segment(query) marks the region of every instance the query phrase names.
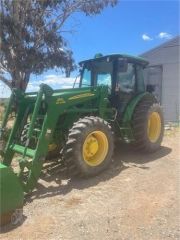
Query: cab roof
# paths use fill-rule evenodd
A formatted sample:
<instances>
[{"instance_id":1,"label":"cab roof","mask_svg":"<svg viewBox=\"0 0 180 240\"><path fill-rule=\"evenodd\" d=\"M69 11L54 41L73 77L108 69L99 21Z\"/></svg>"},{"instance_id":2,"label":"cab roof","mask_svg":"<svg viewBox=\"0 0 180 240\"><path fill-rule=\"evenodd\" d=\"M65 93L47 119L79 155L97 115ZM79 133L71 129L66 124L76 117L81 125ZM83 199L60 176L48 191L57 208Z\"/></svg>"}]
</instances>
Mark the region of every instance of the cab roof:
<instances>
[{"instance_id":1,"label":"cab roof","mask_svg":"<svg viewBox=\"0 0 180 240\"><path fill-rule=\"evenodd\" d=\"M82 65L89 62L96 62L100 61L99 62L104 60L108 58L110 59L108 60L115 60L119 58L124 58L130 61L131 62L137 63L144 66L148 65L149 62L143 58L139 57L126 54L109 54L111 55L99 56L101 57L96 57L92 59L85 60L80 62L79 64Z\"/></svg>"}]
</instances>

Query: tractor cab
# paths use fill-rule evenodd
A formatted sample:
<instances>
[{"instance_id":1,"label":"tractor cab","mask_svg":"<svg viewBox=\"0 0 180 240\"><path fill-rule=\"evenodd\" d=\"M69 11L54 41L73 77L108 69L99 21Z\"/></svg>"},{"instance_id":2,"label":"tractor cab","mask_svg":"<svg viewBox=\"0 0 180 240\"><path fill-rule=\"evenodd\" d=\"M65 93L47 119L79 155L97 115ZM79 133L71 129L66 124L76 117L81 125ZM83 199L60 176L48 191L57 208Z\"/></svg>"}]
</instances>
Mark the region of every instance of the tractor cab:
<instances>
[{"instance_id":1,"label":"tractor cab","mask_svg":"<svg viewBox=\"0 0 180 240\"><path fill-rule=\"evenodd\" d=\"M80 66L82 67L81 73L80 84L80 88L85 87L90 87L88 86L96 87L102 85L108 86L109 97L110 103L111 101L112 106L116 108L120 114L124 111L127 104L132 98L138 94L146 91L143 74L143 70L148 63L147 61L139 57L135 57L123 54L114 54L105 56L99 55L92 59L80 62Z\"/></svg>"}]
</instances>

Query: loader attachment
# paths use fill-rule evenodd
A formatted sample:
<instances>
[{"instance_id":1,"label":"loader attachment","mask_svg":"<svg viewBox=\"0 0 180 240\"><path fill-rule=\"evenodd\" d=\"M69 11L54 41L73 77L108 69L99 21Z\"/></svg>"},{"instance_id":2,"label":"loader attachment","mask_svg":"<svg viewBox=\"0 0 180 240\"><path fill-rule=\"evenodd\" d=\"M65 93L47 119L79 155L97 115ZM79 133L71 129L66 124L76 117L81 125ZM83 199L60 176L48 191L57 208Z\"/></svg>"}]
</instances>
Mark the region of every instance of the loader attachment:
<instances>
[{"instance_id":1,"label":"loader attachment","mask_svg":"<svg viewBox=\"0 0 180 240\"><path fill-rule=\"evenodd\" d=\"M18 217L19 212L22 212L24 195L23 190L18 178L11 169L11 168L6 166L1 163L0 164L0 194L1 192L0 199L0 226L2 226L8 223L13 222L17 220L16 217Z\"/></svg>"}]
</instances>

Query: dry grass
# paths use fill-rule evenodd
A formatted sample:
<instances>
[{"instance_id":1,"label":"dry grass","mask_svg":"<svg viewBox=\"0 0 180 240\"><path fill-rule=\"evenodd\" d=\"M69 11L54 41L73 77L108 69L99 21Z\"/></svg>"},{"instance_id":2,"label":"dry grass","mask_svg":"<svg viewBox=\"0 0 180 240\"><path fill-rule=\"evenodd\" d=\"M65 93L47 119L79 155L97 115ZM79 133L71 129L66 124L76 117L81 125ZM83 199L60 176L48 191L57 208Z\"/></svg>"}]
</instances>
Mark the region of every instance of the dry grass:
<instances>
[{"instance_id":1,"label":"dry grass","mask_svg":"<svg viewBox=\"0 0 180 240\"><path fill-rule=\"evenodd\" d=\"M2 121L3 114L4 110L4 107L2 106L0 106L0 121Z\"/></svg>"}]
</instances>

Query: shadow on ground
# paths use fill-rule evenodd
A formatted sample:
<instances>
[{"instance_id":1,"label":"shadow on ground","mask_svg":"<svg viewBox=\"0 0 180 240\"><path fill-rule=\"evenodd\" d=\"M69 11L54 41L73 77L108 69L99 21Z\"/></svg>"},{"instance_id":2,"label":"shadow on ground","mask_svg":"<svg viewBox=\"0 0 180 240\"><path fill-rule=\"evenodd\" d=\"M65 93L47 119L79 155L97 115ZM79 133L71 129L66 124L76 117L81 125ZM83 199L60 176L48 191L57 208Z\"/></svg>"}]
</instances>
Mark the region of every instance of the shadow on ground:
<instances>
[{"instance_id":1,"label":"shadow on ground","mask_svg":"<svg viewBox=\"0 0 180 240\"><path fill-rule=\"evenodd\" d=\"M72 178L67 177L67 173L64 168L60 161L50 161L45 164L41 177L41 180L37 183L37 188L31 193L25 196L25 204L32 202L35 198L43 198L52 197L58 195L65 195L74 189L84 189L92 186L96 186L99 182L103 182L108 181L127 169L133 167L137 167L147 171L149 170L149 166L146 166L146 163L150 162L155 161L168 155L173 150L163 145L158 151L151 154L144 154L134 151L131 146L121 143L117 143L112 163L108 169L102 173L95 177L84 179L76 177L70 177ZM2 227L0 232L3 233L10 231L19 226L22 225L26 218L24 215L22 220L17 226L9 225ZM41 184L43 180L45 183ZM53 181L56 184L52 184Z\"/></svg>"},{"instance_id":2,"label":"shadow on ground","mask_svg":"<svg viewBox=\"0 0 180 240\"><path fill-rule=\"evenodd\" d=\"M24 215L22 215L22 217L18 223L16 224L11 224L11 223L7 225L0 227L0 234L6 233L15 229L21 226L25 221L27 217Z\"/></svg>"},{"instance_id":3,"label":"shadow on ground","mask_svg":"<svg viewBox=\"0 0 180 240\"><path fill-rule=\"evenodd\" d=\"M112 164L107 170L95 177L85 179L74 177L69 178L66 176L66 172L62 166L60 162L51 162L44 167L43 172L41 176L41 180L48 182L54 181L57 185L47 187L39 182L36 189L33 192L26 196L25 202L27 203L32 201L36 198L41 198L52 197L56 195L64 195L68 193L73 189L84 189L96 185L100 182L105 182L121 173L123 171L130 167L137 167L146 170L150 169L144 164L157 160L168 155L172 151L169 147L162 146L158 151L151 154L145 154L134 151L130 145L119 143L119 148L116 147ZM62 184L63 180L66 184Z\"/></svg>"}]
</instances>

